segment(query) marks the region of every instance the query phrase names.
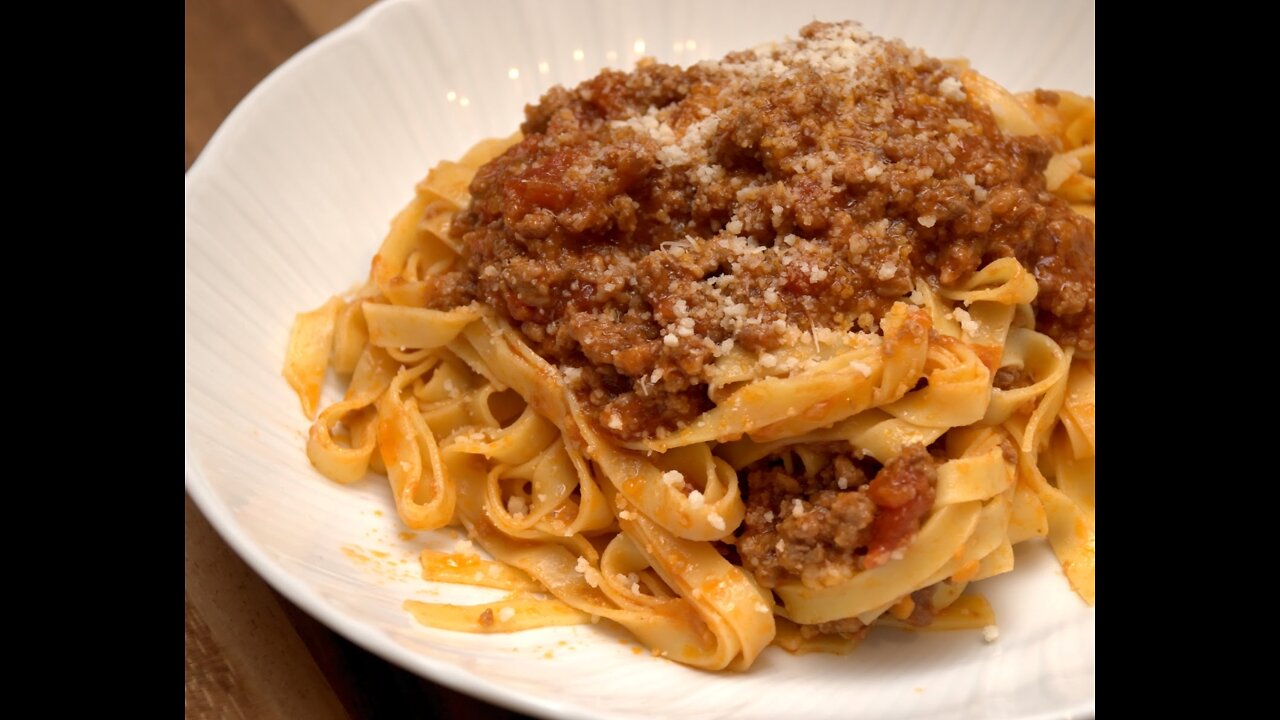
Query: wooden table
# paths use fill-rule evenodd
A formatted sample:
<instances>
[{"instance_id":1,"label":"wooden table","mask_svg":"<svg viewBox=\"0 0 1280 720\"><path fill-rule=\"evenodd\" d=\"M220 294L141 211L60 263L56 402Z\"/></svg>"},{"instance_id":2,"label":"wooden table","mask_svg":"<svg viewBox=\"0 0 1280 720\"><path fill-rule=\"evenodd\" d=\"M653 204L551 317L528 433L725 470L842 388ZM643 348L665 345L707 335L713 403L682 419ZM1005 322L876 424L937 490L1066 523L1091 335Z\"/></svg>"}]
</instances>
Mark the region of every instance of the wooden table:
<instances>
[{"instance_id":1,"label":"wooden table","mask_svg":"<svg viewBox=\"0 0 1280 720\"><path fill-rule=\"evenodd\" d=\"M186 716L192 718L415 718L420 717L513 720L524 716L489 705L424 680L361 649L333 633L273 591L226 546L188 497L186 501ZM313 40L343 23L370 4L370 0L186 0L185 106L185 159L188 169L215 130L239 100L269 72Z\"/></svg>"}]
</instances>

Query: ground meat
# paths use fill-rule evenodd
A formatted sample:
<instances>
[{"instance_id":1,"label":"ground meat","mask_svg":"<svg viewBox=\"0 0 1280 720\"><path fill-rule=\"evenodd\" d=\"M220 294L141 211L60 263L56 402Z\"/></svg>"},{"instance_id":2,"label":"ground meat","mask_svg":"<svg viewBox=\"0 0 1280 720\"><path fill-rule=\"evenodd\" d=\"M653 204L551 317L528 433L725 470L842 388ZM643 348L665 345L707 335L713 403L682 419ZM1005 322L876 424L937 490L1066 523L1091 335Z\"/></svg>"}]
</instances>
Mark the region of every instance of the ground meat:
<instances>
[{"instance_id":1,"label":"ground meat","mask_svg":"<svg viewBox=\"0 0 1280 720\"><path fill-rule=\"evenodd\" d=\"M1003 135L989 111L964 95L950 69L914 50L870 36L855 25L813 23L772 51L742 52L686 69L646 62L631 73L607 71L571 90L557 87L526 111L523 141L479 169L471 185L471 203L456 216L450 232L463 243L467 278L448 282L431 296L433 308L476 298L505 315L549 362L580 369L583 380L575 389L603 430L628 441L673 429L706 409L707 368L733 345L758 353L801 342L816 328L871 330L892 304L911 295L913 278L952 287L995 258L1013 256L1034 272L1041 286L1036 302L1038 328L1087 351L1093 348L1094 226L1045 189L1043 173L1052 151L1043 139Z\"/></svg>"},{"instance_id":2,"label":"ground meat","mask_svg":"<svg viewBox=\"0 0 1280 720\"><path fill-rule=\"evenodd\" d=\"M1034 384L1034 378L1024 368L1012 366L1006 366L1000 368L995 374L993 381L994 387L1007 391L1029 386Z\"/></svg>"},{"instance_id":3,"label":"ground meat","mask_svg":"<svg viewBox=\"0 0 1280 720\"><path fill-rule=\"evenodd\" d=\"M474 295L474 282L468 273L464 272L454 271L435 276L428 276L424 279L427 287L428 304L438 307L455 307L468 303Z\"/></svg>"},{"instance_id":4,"label":"ground meat","mask_svg":"<svg viewBox=\"0 0 1280 720\"><path fill-rule=\"evenodd\" d=\"M935 595L941 583L915 591L910 595L912 602L912 612L903 620L908 624L917 627L923 627L932 624L937 611L933 603Z\"/></svg>"},{"instance_id":5,"label":"ground meat","mask_svg":"<svg viewBox=\"0 0 1280 720\"><path fill-rule=\"evenodd\" d=\"M937 469L934 457L919 444L908 448L886 465L870 484L867 495L879 509L870 528L871 541L862 562L865 568L877 567L888 561L896 550L906 544L918 531L921 519L934 504Z\"/></svg>"},{"instance_id":6,"label":"ground meat","mask_svg":"<svg viewBox=\"0 0 1280 720\"><path fill-rule=\"evenodd\" d=\"M856 618L844 618L838 620L811 625L799 625L801 636L807 639L822 635L836 634L846 638L863 637L869 628Z\"/></svg>"},{"instance_id":7,"label":"ground meat","mask_svg":"<svg viewBox=\"0 0 1280 720\"><path fill-rule=\"evenodd\" d=\"M763 587L776 587L782 580L797 579L811 587L833 586L852 577L856 572L883 564L914 537L924 514L933 506L936 482L936 461L922 445L911 446L878 470L873 460L856 460L847 444L820 469L806 472L791 472L778 458L765 459L745 469L747 491L744 529L736 544L743 564ZM820 454L828 448L815 448Z\"/></svg>"}]
</instances>

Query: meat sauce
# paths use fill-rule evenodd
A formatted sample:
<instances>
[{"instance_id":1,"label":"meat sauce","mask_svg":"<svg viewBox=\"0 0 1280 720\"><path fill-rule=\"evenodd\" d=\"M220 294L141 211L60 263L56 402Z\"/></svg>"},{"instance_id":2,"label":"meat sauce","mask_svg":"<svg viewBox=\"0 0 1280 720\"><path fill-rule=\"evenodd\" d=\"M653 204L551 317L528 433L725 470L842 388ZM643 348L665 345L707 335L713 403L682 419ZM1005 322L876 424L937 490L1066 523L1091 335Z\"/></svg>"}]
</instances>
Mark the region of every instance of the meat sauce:
<instances>
[{"instance_id":1,"label":"meat sauce","mask_svg":"<svg viewBox=\"0 0 1280 720\"><path fill-rule=\"evenodd\" d=\"M916 278L940 287L953 287L996 258L1013 256L1034 272L1040 287L1035 304L1038 330L1088 351L1094 344L1094 225L1046 190L1043 173L1052 150L1042 138L1005 136L987 109L967 96L948 67L916 50L871 36L855 25L814 23L803 29L799 40L682 68L645 61L631 73L607 70L571 90L556 86L526 112L523 141L479 169L471 185L471 201L450 228L465 248L466 267L435 280L433 308L480 300L506 317L544 359L573 371L574 388L603 431L628 441L672 430L708 409L707 370L734 346L756 354L799 342L817 328L871 331L893 303L911 296Z\"/></svg>"},{"instance_id":2,"label":"meat sauce","mask_svg":"<svg viewBox=\"0 0 1280 720\"><path fill-rule=\"evenodd\" d=\"M771 588L786 580L798 580L813 588L837 585L861 571L883 565L912 540L935 499L938 463L922 445L910 446L879 469L873 460L857 460L846 446L842 452L837 445L828 463L816 472L794 472L775 459L767 459L747 468L746 516L735 546L743 564L763 587Z\"/></svg>"}]
</instances>

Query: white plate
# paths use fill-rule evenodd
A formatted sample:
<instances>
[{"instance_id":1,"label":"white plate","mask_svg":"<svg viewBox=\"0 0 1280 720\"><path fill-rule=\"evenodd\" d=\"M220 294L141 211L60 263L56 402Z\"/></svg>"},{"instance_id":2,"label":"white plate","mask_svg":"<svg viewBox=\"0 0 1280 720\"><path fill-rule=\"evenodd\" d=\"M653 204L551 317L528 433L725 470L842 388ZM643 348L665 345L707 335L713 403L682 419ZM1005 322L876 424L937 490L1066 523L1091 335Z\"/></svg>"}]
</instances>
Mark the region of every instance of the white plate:
<instances>
[{"instance_id":1,"label":"white plate","mask_svg":"<svg viewBox=\"0 0 1280 720\"><path fill-rule=\"evenodd\" d=\"M876 34L901 37L938 57L968 56L974 66L1012 89L1061 88L1093 94L1094 14L1092 2L677 2L384 2L301 52L256 88L224 123L186 177L186 482L189 493L230 545L285 596L354 642L415 672L481 698L537 715L570 718L723 718L826 717L1034 718L1091 716L1094 696L1094 612L1073 595L1046 546L1022 547L1015 572L980 584L999 616L1000 641L987 645L978 633L909 634L879 629L852 656L794 656L770 648L747 674L709 674L636 652L627 635L602 625L488 636L449 633L419 627L400 607L405 598L483 597L477 588L455 592L417 580L413 551L424 543L453 544L444 534L401 541L387 487L371 479L345 488L319 477L303 454L306 421L279 372L291 318L363 278L389 222L432 163L459 155L476 140L514 131L523 106L553 84L584 80L604 66L629 67L641 53L684 64L794 33L811 19L859 19Z\"/></svg>"}]
</instances>

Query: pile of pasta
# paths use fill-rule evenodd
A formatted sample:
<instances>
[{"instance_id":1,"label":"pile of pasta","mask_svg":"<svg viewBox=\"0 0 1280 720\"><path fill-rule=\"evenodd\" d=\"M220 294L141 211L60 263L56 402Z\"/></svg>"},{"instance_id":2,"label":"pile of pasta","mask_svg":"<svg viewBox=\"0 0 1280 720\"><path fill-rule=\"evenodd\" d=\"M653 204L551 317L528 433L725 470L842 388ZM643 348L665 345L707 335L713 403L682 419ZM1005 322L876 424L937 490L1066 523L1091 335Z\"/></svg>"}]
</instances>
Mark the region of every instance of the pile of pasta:
<instances>
[{"instance_id":1,"label":"pile of pasta","mask_svg":"<svg viewBox=\"0 0 1280 720\"><path fill-rule=\"evenodd\" d=\"M710 392L716 406L685 428L651 440L619 443L601 434L586 418L559 369L538 356L506 321L479 304L443 311L426 309L427 278L460 266L463 250L447 231L451 216L468 202L467 187L477 168L518 140L483 141L457 162L441 162L417 187L414 199L398 216L374 260L366 283L296 318L284 372L312 419L306 453L319 472L340 483L356 482L371 471L387 477L402 524L419 532L458 523L495 561L428 550L421 556L426 578L509 590L500 602L463 606L406 601L406 607L426 625L477 632L501 632L606 619L623 626L659 655L705 669L746 669L771 641L793 650L848 651L852 644L835 637L805 638L796 628L845 618L902 625L893 609L919 589L935 586L936 628L981 627L993 621L984 600L957 601L967 584L1013 569L1015 544L1047 537L1075 591L1090 605L1094 599L1094 359L1036 331L1030 304L1038 291L1035 278L1012 257L991 262L957 289L940 291L918 281L918 303L900 302L882 319L880 333L856 332L792 350L803 369L789 374L766 371L741 349L718 359ZM745 514L737 471L760 458L792 453L803 466L809 443L842 441L885 464L910 444L940 441L948 459L939 469L935 504L902 556L831 587L810 588L796 581L766 591L712 543L732 536ZM1046 172L1049 188L1093 216L1093 101L1059 92L1055 103L1010 93L972 71L962 70L966 90L988 102L1005 132L1044 134L1058 151ZM321 384L328 368L351 377L343 399L319 410ZM1031 383L1008 391L992 386L995 372L1006 365L1022 369ZM674 471L700 493L696 499L664 479Z\"/></svg>"}]
</instances>

